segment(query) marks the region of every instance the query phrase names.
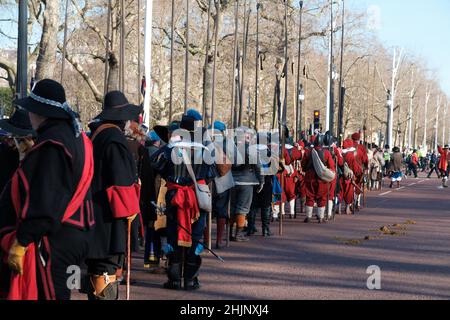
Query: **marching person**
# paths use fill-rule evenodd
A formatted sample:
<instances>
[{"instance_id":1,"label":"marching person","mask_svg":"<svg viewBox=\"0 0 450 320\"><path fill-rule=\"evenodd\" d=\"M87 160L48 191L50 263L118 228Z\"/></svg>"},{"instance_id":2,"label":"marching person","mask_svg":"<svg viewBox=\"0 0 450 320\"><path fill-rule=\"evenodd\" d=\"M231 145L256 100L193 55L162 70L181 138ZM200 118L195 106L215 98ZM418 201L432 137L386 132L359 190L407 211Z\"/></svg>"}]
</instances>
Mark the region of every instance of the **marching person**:
<instances>
[{"instance_id":1,"label":"marching person","mask_svg":"<svg viewBox=\"0 0 450 320\"><path fill-rule=\"evenodd\" d=\"M414 175L414 176L417 180L418 176L419 161L419 157L416 149L414 149L412 155L411 153L411 158L409 166L410 166L410 169Z\"/></svg>"},{"instance_id":2,"label":"marching person","mask_svg":"<svg viewBox=\"0 0 450 320\"><path fill-rule=\"evenodd\" d=\"M218 188L224 186L218 186L215 180L215 187L213 195L213 215L217 219L216 249L220 249L224 246L222 242L225 229L229 219L228 214L231 189L222 190L224 191L218 193ZM214 121L214 141L218 154L215 155L218 160L220 154L222 162L216 166L220 177L225 177L231 171L231 162L226 155L227 145L226 132L227 128L224 122L218 121ZM224 188L231 187L226 185Z\"/></svg>"},{"instance_id":3,"label":"marching person","mask_svg":"<svg viewBox=\"0 0 450 320\"><path fill-rule=\"evenodd\" d=\"M345 202L346 206L345 213L350 216L355 210L355 186L357 186L354 179L362 174L362 168L356 159L356 150L354 146L354 142L350 139L346 139L343 143L343 149L342 151L344 159L344 167L342 181L343 198Z\"/></svg>"},{"instance_id":4,"label":"marching person","mask_svg":"<svg viewBox=\"0 0 450 320\"><path fill-rule=\"evenodd\" d=\"M261 167L257 163L257 159L253 159L249 150L252 137L247 128L236 128L237 137L236 144L237 145L235 154L236 158L232 166L232 174L235 182L235 186L232 190L231 195L231 206L230 233L230 241L245 242L249 240L244 229L245 225L246 217L250 212L253 196L253 192L254 186L258 186L256 192L259 193L262 191L264 184L264 178L261 174ZM234 223L236 223L236 229L234 229Z\"/></svg>"},{"instance_id":5,"label":"marching person","mask_svg":"<svg viewBox=\"0 0 450 320\"><path fill-rule=\"evenodd\" d=\"M179 129L173 133L168 144L164 146L152 156L151 160L155 169L167 183L166 205L167 227L167 246L165 250L168 256L168 281L164 284L164 288L178 290L182 288L182 278L185 290L194 290L200 288L200 283L198 278L202 260L200 255L205 245L201 242L206 224L206 219L208 212L200 208L196 193L196 185L206 185L218 175L214 163L209 164L204 161L205 151L203 143L194 140L196 130L204 130L200 127L196 127L196 119L183 114Z\"/></svg>"},{"instance_id":6,"label":"marching person","mask_svg":"<svg viewBox=\"0 0 450 320\"><path fill-rule=\"evenodd\" d=\"M113 91L106 94L103 105L103 110L90 125L94 150L95 173L92 183L93 207L97 223L95 234L95 238L86 262L90 279L91 287L88 293L88 298L92 300L117 300L119 297L118 284L116 273L123 267L127 243L127 224L129 220L133 221L140 212L139 199L140 190L137 178L136 165L124 134L125 128L130 125L130 121L137 118L142 111L141 107L130 104L123 93L119 91Z\"/></svg>"},{"instance_id":7,"label":"marching person","mask_svg":"<svg viewBox=\"0 0 450 320\"><path fill-rule=\"evenodd\" d=\"M443 149L441 146L438 146L438 151L440 155L439 168L441 174L442 180L442 186L445 188L449 187L448 186L448 179L449 175L448 166L448 162L450 159L448 152L449 154L449 146L445 145Z\"/></svg>"},{"instance_id":8,"label":"marching person","mask_svg":"<svg viewBox=\"0 0 450 320\"><path fill-rule=\"evenodd\" d=\"M391 181L390 188L393 188L394 183L397 183L397 188L400 188L400 186L403 176L402 168L403 166L403 157L402 155L399 147L394 147L393 150L393 154L391 155L391 159L389 169L389 174L391 178Z\"/></svg>"},{"instance_id":9,"label":"marching person","mask_svg":"<svg viewBox=\"0 0 450 320\"><path fill-rule=\"evenodd\" d=\"M440 178L439 163L439 157L436 153L434 150L430 156L430 170L427 176L427 178L431 178L431 174L432 175L434 171L439 179Z\"/></svg>"},{"instance_id":10,"label":"marching person","mask_svg":"<svg viewBox=\"0 0 450 320\"><path fill-rule=\"evenodd\" d=\"M36 144L26 155L20 164L3 196L2 201L10 201L9 210L2 210L1 237L1 248L6 255L11 275L8 299L17 299L34 300L39 299L54 300L70 300L70 290L66 283L70 275L69 266L81 265L91 244L91 236L95 222L92 207L90 187L94 172L92 146L88 138L81 130L78 116L67 103L64 88L56 81L45 79L36 83L28 97L14 102L29 112L30 123L37 134ZM4 270L0 274L5 275Z\"/></svg>"},{"instance_id":11,"label":"marching person","mask_svg":"<svg viewBox=\"0 0 450 320\"><path fill-rule=\"evenodd\" d=\"M299 155L297 161L298 159L297 167L296 188L296 192L300 201L300 213L304 213L305 209L306 197L305 178L305 174L301 165L301 162L304 156L305 152L305 142L301 140L295 146L298 151Z\"/></svg>"},{"instance_id":12,"label":"marching person","mask_svg":"<svg viewBox=\"0 0 450 320\"><path fill-rule=\"evenodd\" d=\"M360 133L353 133L352 138L356 152L355 159L358 164L362 169L362 173L355 174L355 182L358 187L355 191L356 195L356 209L359 209L361 206L361 196L363 192L364 188L364 182L365 174L367 173L369 161L367 151L364 145L363 146L360 142L361 137Z\"/></svg>"},{"instance_id":13,"label":"marching person","mask_svg":"<svg viewBox=\"0 0 450 320\"><path fill-rule=\"evenodd\" d=\"M20 160L23 160L26 154L34 145L34 138L36 134L31 125L27 111L17 107L10 119L4 119L0 120L0 129L4 130L4 135L0 137L0 194L12 177L18 166Z\"/></svg>"},{"instance_id":14,"label":"marching person","mask_svg":"<svg viewBox=\"0 0 450 320\"><path fill-rule=\"evenodd\" d=\"M318 134L315 138L313 148L306 150L302 163L305 173L306 197L306 214L307 216L304 222L307 223L311 222L315 202L318 208L317 217L320 223L325 223L325 211L327 204L330 186L330 183L326 181L324 176L320 177L316 171L313 162L313 153L317 152L319 159L326 168L330 171L335 172L336 168L330 152L323 148L324 135Z\"/></svg>"},{"instance_id":15,"label":"marching person","mask_svg":"<svg viewBox=\"0 0 450 320\"><path fill-rule=\"evenodd\" d=\"M369 171L370 181L370 189L373 190L377 190L382 187L381 186L382 176L383 167L385 166L385 162L384 157L380 149L376 145L372 145L373 153L373 155L369 163L370 173Z\"/></svg>"}]
</instances>

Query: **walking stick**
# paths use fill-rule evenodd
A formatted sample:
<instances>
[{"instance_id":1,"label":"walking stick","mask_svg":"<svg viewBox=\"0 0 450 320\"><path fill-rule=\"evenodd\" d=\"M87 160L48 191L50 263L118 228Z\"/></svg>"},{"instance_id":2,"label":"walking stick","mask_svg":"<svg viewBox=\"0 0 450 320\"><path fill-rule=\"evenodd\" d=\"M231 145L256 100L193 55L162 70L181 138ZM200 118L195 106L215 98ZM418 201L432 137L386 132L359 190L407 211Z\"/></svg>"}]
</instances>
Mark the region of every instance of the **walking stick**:
<instances>
[{"instance_id":1,"label":"walking stick","mask_svg":"<svg viewBox=\"0 0 450 320\"><path fill-rule=\"evenodd\" d=\"M130 284L131 264L131 226L132 220L128 220L127 241L127 273L126 292L126 300L130 300Z\"/></svg>"}]
</instances>

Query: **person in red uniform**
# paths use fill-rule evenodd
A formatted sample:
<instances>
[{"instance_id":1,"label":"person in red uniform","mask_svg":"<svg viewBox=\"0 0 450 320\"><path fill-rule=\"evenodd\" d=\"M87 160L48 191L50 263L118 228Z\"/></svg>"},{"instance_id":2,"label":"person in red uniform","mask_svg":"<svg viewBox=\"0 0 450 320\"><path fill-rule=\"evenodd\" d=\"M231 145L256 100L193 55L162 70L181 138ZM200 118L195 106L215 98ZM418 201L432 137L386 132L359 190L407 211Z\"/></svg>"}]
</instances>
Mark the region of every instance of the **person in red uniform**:
<instances>
[{"instance_id":1,"label":"person in red uniform","mask_svg":"<svg viewBox=\"0 0 450 320\"><path fill-rule=\"evenodd\" d=\"M325 213L330 187L330 183L328 183L319 178L314 168L312 157L312 149L306 149L302 163L305 173L306 201L306 212L307 218L305 219L305 223L309 223L311 221L313 212L314 204L317 203L318 211L317 216L320 223L324 223ZM323 140L324 136L319 134L315 139L313 149L317 151L321 160L327 168L335 172L335 165L331 153L327 150L323 148Z\"/></svg>"},{"instance_id":2,"label":"person in red uniform","mask_svg":"<svg viewBox=\"0 0 450 320\"><path fill-rule=\"evenodd\" d=\"M336 145L336 140L330 134L324 144L327 145L332 157L336 169L343 166L343 159L339 150ZM327 214L327 218L330 219L332 218L333 208L337 195L336 194L337 185L339 178L336 170L334 170L336 176L334 180L330 184L330 190L328 198Z\"/></svg>"},{"instance_id":3,"label":"person in red uniform","mask_svg":"<svg viewBox=\"0 0 450 320\"><path fill-rule=\"evenodd\" d=\"M293 152L293 156L296 160L300 161L300 163L297 167L296 186L296 193L300 199L300 213L304 213L304 209L306 201L305 174L301 165L301 160L303 159L305 152L305 145L304 141L300 141L296 144L295 148L296 147Z\"/></svg>"},{"instance_id":4,"label":"person in red uniform","mask_svg":"<svg viewBox=\"0 0 450 320\"><path fill-rule=\"evenodd\" d=\"M352 140L348 139L343 142L343 148L342 152L346 168L344 172L343 178L341 179L341 183L343 194L343 199L346 205L346 214L350 215L352 212L352 208L355 198L355 192L354 181L355 177L362 176L362 168L357 160L356 149Z\"/></svg>"},{"instance_id":5,"label":"person in red uniform","mask_svg":"<svg viewBox=\"0 0 450 320\"><path fill-rule=\"evenodd\" d=\"M448 174L449 170L448 170L449 150L449 146L445 145L443 149L441 146L438 146L438 151L440 154L439 169L443 178L442 183L443 183L443 187L447 188L448 186Z\"/></svg>"},{"instance_id":6,"label":"person in red uniform","mask_svg":"<svg viewBox=\"0 0 450 320\"><path fill-rule=\"evenodd\" d=\"M364 175L368 168L369 161L366 148L360 142L361 137L359 133L355 133L352 135L353 145L356 150L355 158L357 163L362 169L361 173L355 176L355 182L358 187L360 187L356 189L356 197L357 195L356 204L357 208L360 208L361 198L361 190L363 190L364 179Z\"/></svg>"}]
</instances>

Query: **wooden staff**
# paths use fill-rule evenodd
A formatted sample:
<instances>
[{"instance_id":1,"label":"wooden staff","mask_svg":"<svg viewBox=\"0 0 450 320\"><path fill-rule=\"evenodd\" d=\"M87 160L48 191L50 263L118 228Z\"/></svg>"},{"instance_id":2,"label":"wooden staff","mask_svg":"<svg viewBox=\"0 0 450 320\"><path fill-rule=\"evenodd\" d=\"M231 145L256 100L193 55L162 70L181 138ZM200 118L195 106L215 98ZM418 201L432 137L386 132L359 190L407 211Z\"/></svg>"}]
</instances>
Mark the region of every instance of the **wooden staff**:
<instances>
[{"instance_id":1,"label":"wooden staff","mask_svg":"<svg viewBox=\"0 0 450 320\"><path fill-rule=\"evenodd\" d=\"M203 118L203 126L207 126L207 103L206 99L207 95L206 84L207 79L206 78L206 74L207 66L209 62L210 40L210 22L211 6L212 0L209 0L208 3L207 18L208 16L207 23L207 34L206 49L204 66L203 79L203 108L202 106L203 112L202 110Z\"/></svg>"},{"instance_id":2,"label":"wooden staff","mask_svg":"<svg viewBox=\"0 0 450 320\"><path fill-rule=\"evenodd\" d=\"M132 220L128 219L127 222L128 222L127 235L127 275L126 294L126 300L130 300L130 285L131 265L131 228Z\"/></svg>"},{"instance_id":3,"label":"wooden staff","mask_svg":"<svg viewBox=\"0 0 450 320\"><path fill-rule=\"evenodd\" d=\"M171 56L170 61L170 89L169 108L169 112L168 123L170 124L172 120L173 106L173 94L174 72L173 73L174 66L174 33L175 25L174 27L175 15L175 0L172 0L171 11L171 45L170 52Z\"/></svg>"},{"instance_id":4,"label":"wooden staff","mask_svg":"<svg viewBox=\"0 0 450 320\"><path fill-rule=\"evenodd\" d=\"M258 92L259 86L259 72L260 66L259 61L260 57L259 36L259 16L261 5L258 0L256 7L256 13L257 11L256 20L256 66L255 87L255 108L254 112L255 112L254 118L255 124L255 129L257 132L259 128L258 117L258 98L259 90Z\"/></svg>"},{"instance_id":5,"label":"wooden staff","mask_svg":"<svg viewBox=\"0 0 450 320\"><path fill-rule=\"evenodd\" d=\"M186 37L185 50L185 77L184 108L184 112L186 113L188 106L188 91L189 71L189 48L190 44L189 39L189 0L186 0L186 34L185 39Z\"/></svg>"},{"instance_id":6,"label":"wooden staff","mask_svg":"<svg viewBox=\"0 0 450 320\"><path fill-rule=\"evenodd\" d=\"M63 84L64 75L65 67L67 40L68 19L68 14L69 0L66 0L65 9L64 31L62 59L61 73L60 78L60 83Z\"/></svg>"},{"instance_id":7,"label":"wooden staff","mask_svg":"<svg viewBox=\"0 0 450 320\"><path fill-rule=\"evenodd\" d=\"M107 27L107 32L105 44L105 61L104 82L104 94L105 96L108 91L108 87L109 69L110 43L111 44L110 40L111 34L111 0L108 0L107 20L107 24L106 29Z\"/></svg>"},{"instance_id":8,"label":"wooden staff","mask_svg":"<svg viewBox=\"0 0 450 320\"><path fill-rule=\"evenodd\" d=\"M120 91L124 92L125 88L125 79L124 81L125 75L125 0L121 0L120 4L121 10L121 14L120 35L120 66L119 87Z\"/></svg>"},{"instance_id":9,"label":"wooden staff","mask_svg":"<svg viewBox=\"0 0 450 320\"><path fill-rule=\"evenodd\" d=\"M235 101L236 91L236 68L238 56L238 29L239 25L238 12L239 14L238 7L238 0L236 0L235 3L235 21L234 42L234 46L233 53L234 51L233 62L233 72L231 84L232 91L231 96L231 109L230 124L233 129L235 127L236 107Z\"/></svg>"}]
</instances>

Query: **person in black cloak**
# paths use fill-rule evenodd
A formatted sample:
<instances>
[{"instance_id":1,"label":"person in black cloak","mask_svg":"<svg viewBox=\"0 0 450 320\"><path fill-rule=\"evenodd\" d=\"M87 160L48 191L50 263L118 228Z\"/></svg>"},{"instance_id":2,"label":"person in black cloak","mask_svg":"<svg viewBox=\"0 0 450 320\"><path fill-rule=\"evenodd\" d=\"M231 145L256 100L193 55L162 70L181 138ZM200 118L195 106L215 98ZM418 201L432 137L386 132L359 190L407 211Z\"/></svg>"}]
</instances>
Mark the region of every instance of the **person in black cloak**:
<instances>
[{"instance_id":1,"label":"person in black cloak","mask_svg":"<svg viewBox=\"0 0 450 320\"><path fill-rule=\"evenodd\" d=\"M93 206L97 224L94 241L86 261L91 287L88 292L88 298L92 300L117 300L119 295L116 272L123 266L127 243L127 228L128 220L133 221L140 212L139 201L140 194L135 161L129 147L124 132L127 122L137 118L142 111L142 107L130 104L124 94L119 91L110 91L105 97L102 111L90 125L94 154L95 174L92 182Z\"/></svg>"},{"instance_id":2,"label":"person in black cloak","mask_svg":"<svg viewBox=\"0 0 450 320\"><path fill-rule=\"evenodd\" d=\"M20 163L0 201L9 205L2 207L2 221L0 225L1 248L11 274L7 299L16 300L34 300L39 299L54 300L70 300L70 289L67 284L70 276L69 267L81 264L87 255L95 222L93 214L90 187L94 170L92 146L88 138L81 130L78 116L67 103L64 88L56 81L45 79L36 83L29 97L14 102L28 111L31 124L37 135L36 145L29 151ZM8 270L1 270L0 274L4 274Z\"/></svg>"}]
</instances>

